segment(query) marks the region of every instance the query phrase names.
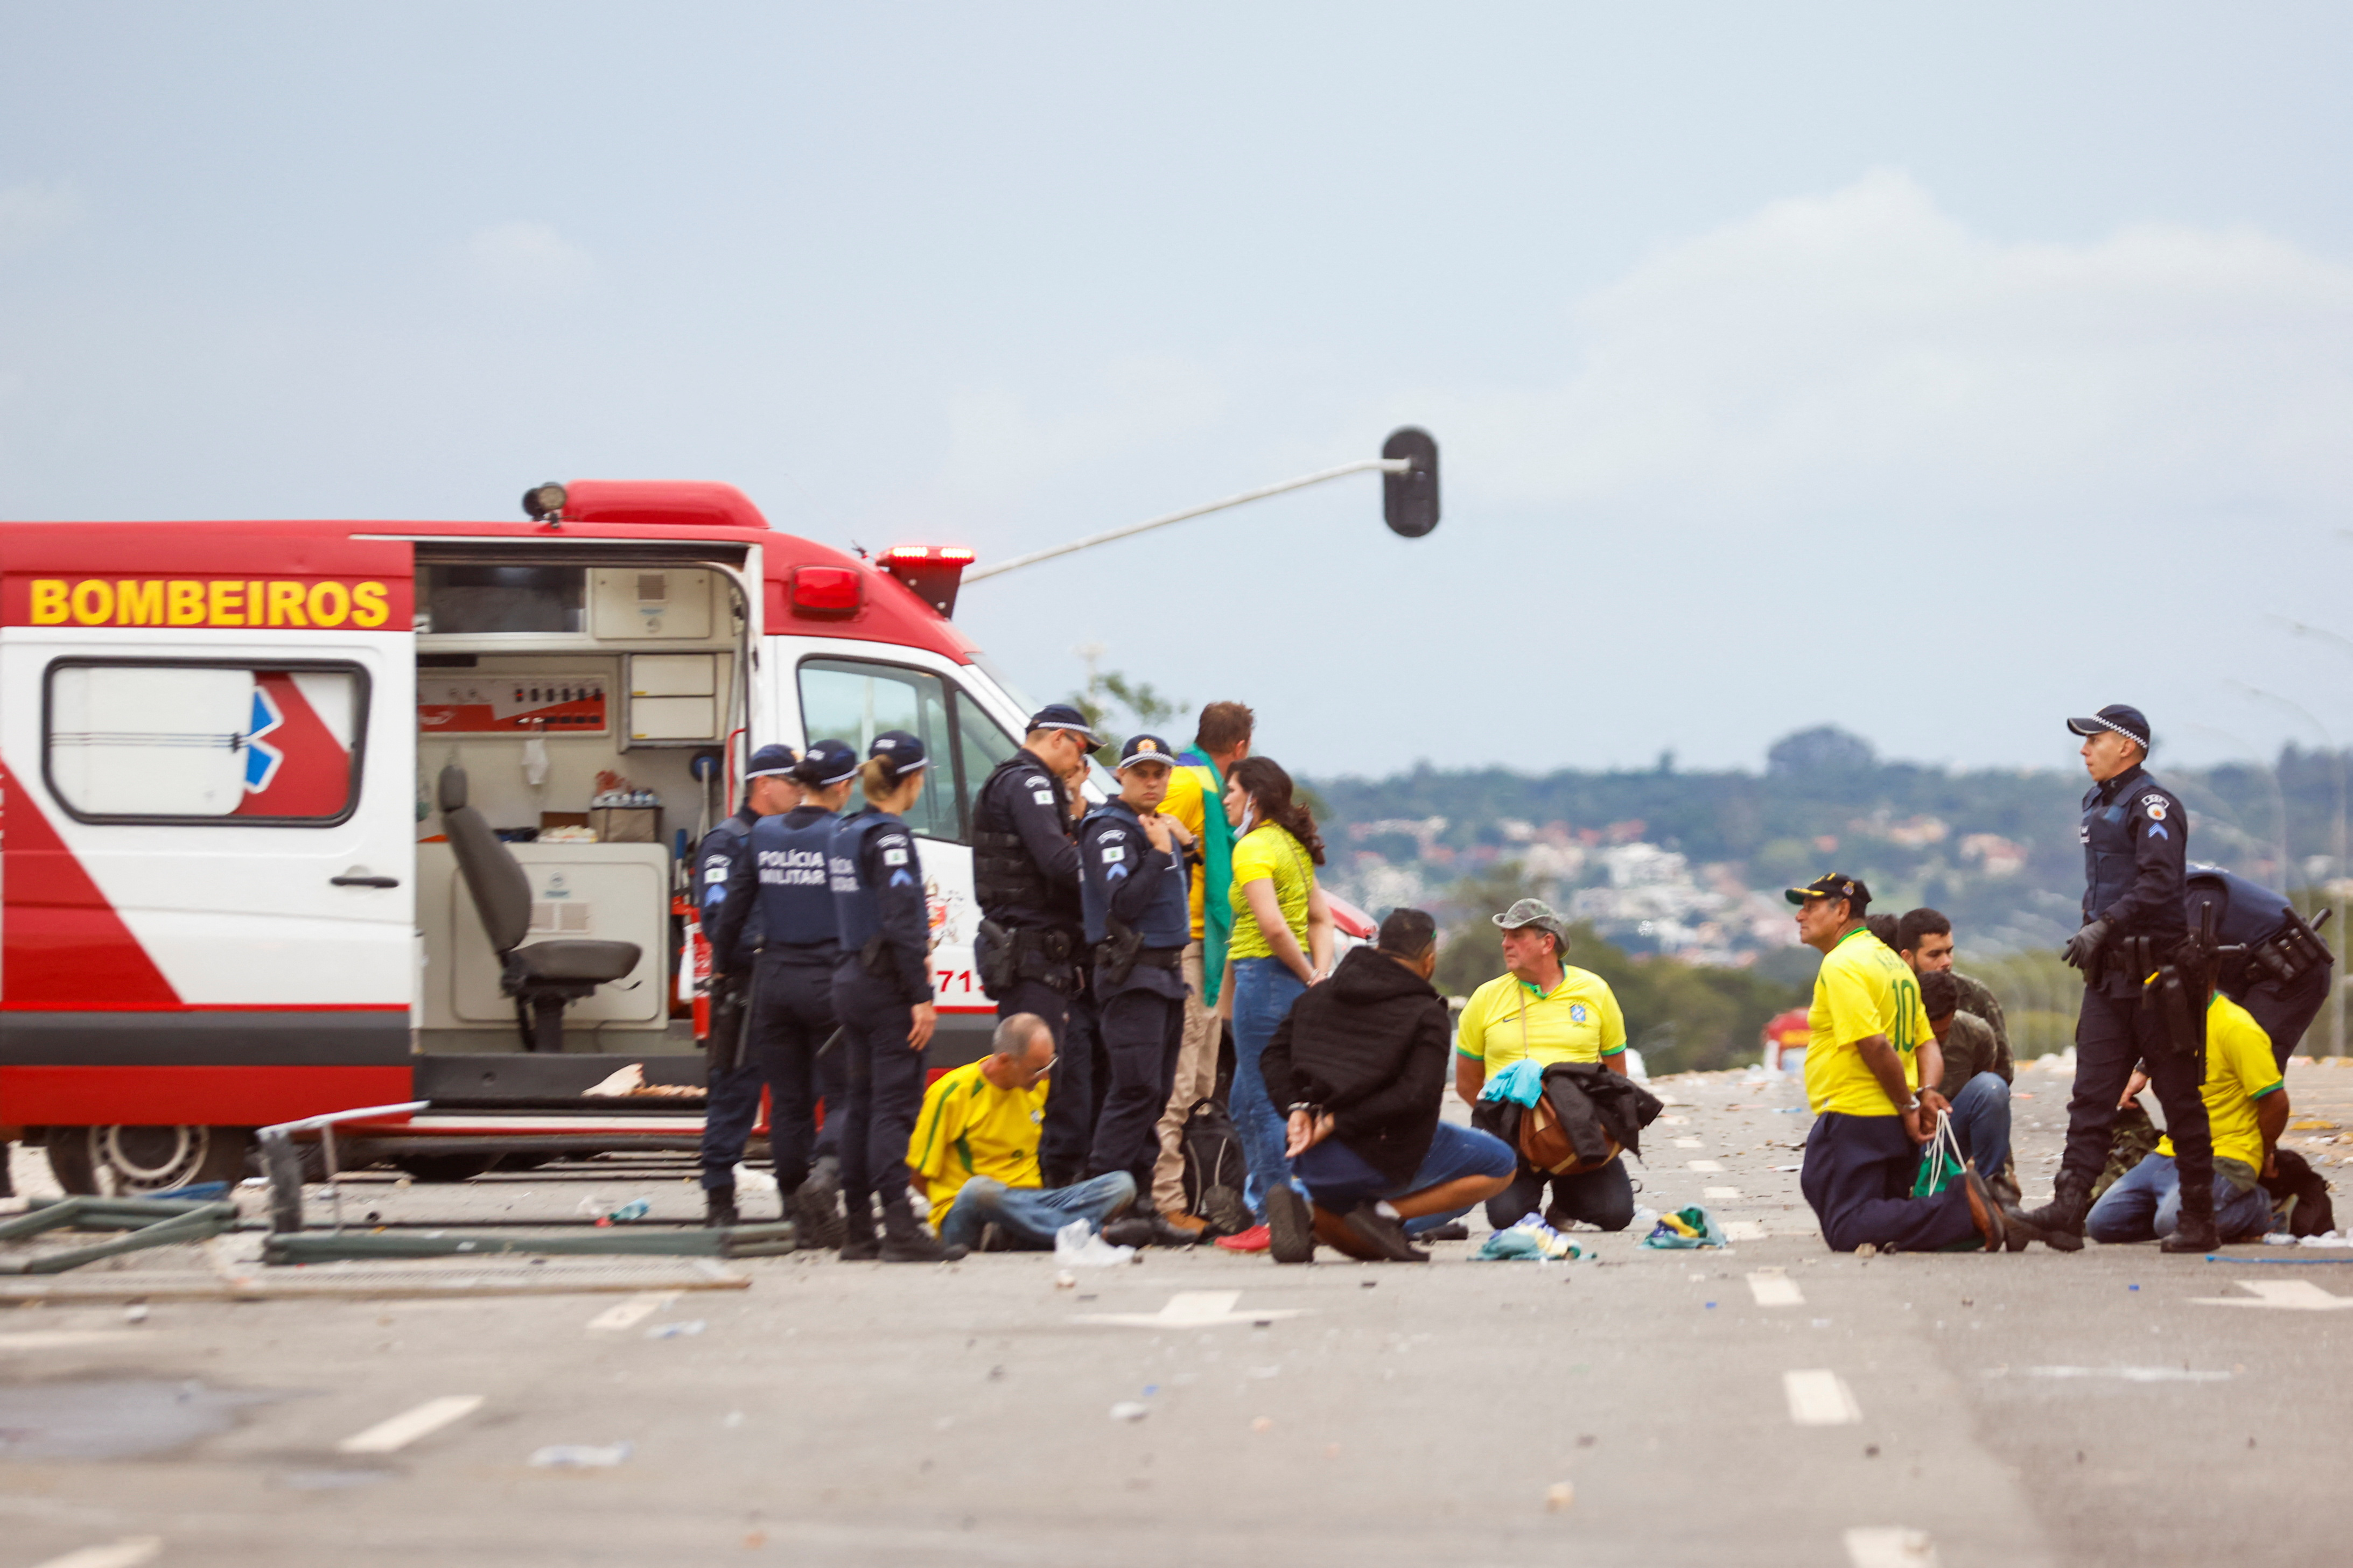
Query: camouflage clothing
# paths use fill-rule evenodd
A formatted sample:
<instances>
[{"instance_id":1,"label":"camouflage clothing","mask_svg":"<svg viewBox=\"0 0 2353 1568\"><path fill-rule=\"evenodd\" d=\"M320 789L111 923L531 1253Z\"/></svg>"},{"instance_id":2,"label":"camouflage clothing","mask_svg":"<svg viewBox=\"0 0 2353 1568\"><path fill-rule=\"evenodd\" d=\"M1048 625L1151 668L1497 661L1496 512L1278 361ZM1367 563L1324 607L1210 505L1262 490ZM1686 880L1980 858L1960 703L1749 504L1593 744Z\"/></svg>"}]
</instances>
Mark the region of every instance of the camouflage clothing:
<instances>
[{"instance_id":1,"label":"camouflage clothing","mask_svg":"<svg viewBox=\"0 0 2353 1568\"><path fill-rule=\"evenodd\" d=\"M2090 1194L2094 1203L2112 1185L2155 1152L2161 1135L2146 1111L2137 1103L2121 1108L2112 1127L2110 1152L2105 1164Z\"/></svg>"},{"instance_id":2,"label":"camouflage clothing","mask_svg":"<svg viewBox=\"0 0 2353 1568\"><path fill-rule=\"evenodd\" d=\"M1990 1024L1967 1008L1956 1012L1941 1045L1944 1067L1938 1088L1947 1100L1954 1099L1972 1078L1982 1072L2000 1071L1995 1065L2000 1047Z\"/></svg>"},{"instance_id":3,"label":"camouflage clothing","mask_svg":"<svg viewBox=\"0 0 2353 1568\"><path fill-rule=\"evenodd\" d=\"M1955 971L1951 975L1958 990L1957 1005L1962 1012L1974 1015L1989 1027L1997 1049L1992 1058L1983 1063L1978 1069L1996 1072L2006 1083L2014 1081L2014 1060L2002 1008L1989 988L1981 982Z\"/></svg>"}]
</instances>

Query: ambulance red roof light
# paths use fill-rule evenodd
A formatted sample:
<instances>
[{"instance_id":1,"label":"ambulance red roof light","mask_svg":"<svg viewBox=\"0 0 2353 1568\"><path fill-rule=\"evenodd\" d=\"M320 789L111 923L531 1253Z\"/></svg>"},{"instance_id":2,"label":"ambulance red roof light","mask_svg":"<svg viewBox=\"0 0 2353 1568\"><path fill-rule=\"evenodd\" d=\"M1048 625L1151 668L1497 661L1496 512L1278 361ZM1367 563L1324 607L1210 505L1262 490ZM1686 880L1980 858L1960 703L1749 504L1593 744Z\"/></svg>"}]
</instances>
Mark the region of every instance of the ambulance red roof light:
<instances>
[{"instance_id":1,"label":"ambulance red roof light","mask_svg":"<svg viewBox=\"0 0 2353 1568\"><path fill-rule=\"evenodd\" d=\"M883 551L880 563L888 574L902 583L944 617L951 617L964 570L974 562L974 552L965 547L901 545Z\"/></svg>"},{"instance_id":2,"label":"ambulance red roof light","mask_svg":"<svg viewBox=\"0 0 2353 1568\"><path fill-rule=\"evenodd\" d=\"M862 576L855 567L804 565L794 568L787 579L787 597L796 614L808 618L840 619L855 616L863 605Z\"/></svg>"}]
</instances>

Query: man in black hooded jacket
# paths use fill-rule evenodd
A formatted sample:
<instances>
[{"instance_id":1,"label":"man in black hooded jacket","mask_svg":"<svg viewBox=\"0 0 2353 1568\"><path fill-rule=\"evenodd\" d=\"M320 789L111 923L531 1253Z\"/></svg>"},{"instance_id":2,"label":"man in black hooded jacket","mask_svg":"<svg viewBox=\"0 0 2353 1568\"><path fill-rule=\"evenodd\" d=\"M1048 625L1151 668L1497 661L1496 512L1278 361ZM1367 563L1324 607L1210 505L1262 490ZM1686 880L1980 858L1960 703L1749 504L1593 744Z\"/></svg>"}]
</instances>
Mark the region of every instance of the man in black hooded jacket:
<instances>
[{"instance_id":1,"label":"man in black hooded jacket","mask_svg":"<svg viewBox=\"0 0 2353 1568\"><path fill-rule=\"evenodd\" d=\"M1440 1226L1508 1186L1518 1165L1515 1152L1497 1137L1440 1121L1440 1110L1451 1055L1448 1005L1429 983L1436 964L1435 921L1424 911L1399 908L1383 921L1376 946L1349 951L1329 980L1302 994L1263 1052L1261 1068L1271 1100L1289 1111L1289 1156L1308 1196L1285 1184L1268 1194L1271 1251L1277 1262L1310 1262L1318 1233L1355 1256L1426 1262L1428 1254L1411 1247L1408 1232Z\"/></svg>"}]
</instances>

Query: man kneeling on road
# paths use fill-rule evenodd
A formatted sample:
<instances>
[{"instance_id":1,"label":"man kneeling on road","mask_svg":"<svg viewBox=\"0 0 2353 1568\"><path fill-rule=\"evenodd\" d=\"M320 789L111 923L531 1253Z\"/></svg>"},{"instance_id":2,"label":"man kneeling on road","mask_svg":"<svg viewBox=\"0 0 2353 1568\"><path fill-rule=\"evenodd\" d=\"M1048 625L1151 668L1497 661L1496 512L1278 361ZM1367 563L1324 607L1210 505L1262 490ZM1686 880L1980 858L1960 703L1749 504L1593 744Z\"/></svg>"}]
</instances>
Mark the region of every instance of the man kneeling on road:
<instances>
[{"instance_id":1,"label":"man kneeling on road","mask_svg":"<svg viewBox=\"0 0 2353 1568\"><path fill-rule=\"evenodd\" d=\"M1508 1186L1518 1165L1514 1150L1485 1132L1443 1122L1439 1116L1451 1047L1448 1005L1429 983L1437 963L1435 922L1424 910L1399 908L1382 922L1375 946L1352 949L1326 982L1301 994L1264 1050L1261 1067L1271 1102L1289 1108L1287 1154L1314 1205L1287 1184L1267 1194L1271 1252L1279 1263L1310 1262L1316 1239L1359 1258L1427 1262L1429 1255L1409 1244L1409 1233L1446 1224Z\"/></svg>"},{"instance_id":2,"label":"man kneeling on road","mask_svg":"<svg viewBox=\"0 0 2353 1568\"><path fill-rule=\"evenodd\" d=\"M2260 1237L2270 1227L2270 1198L2259 1178L2276 1175L2275 1145L2291 1115L2289 1099L2268 1037L2246 1009L2218 991L2212 993L2206 1017L2205 1064L2201 1093L2208 1113L2213 1161L2213 1211L2216 1232L2221 1241ZM2103 1244L2161 1240L2179 1228L2182 1183L2168 1137L2111 1186L2092 1207L2086 1221L2087 1235ZM2145 1073L2134 1074L2121 1101L2131 1105L2148 1082Z\"/></svg>"},{"instance_id":3,"label":"man kneeling on road","mask_svg":"<svg viewBox=\"0 0 2353 1568\"><path fill-rule=\"evenodd\" d=\"M1946 1108L1941 1093L1917 1086L1941 1076L1941 1056L1910 969L1863 924L1870 893L1862 881L1834 871L1785 895L1796 905L1799 940L1824 954L1813 991L1804 1073L1809 1104L1818 1116L1805 1145L1800 1185L1831 1249L1940 1250L1979 1236L1990 1251L2006 1246L2003 1215L1971 1163L1962 1180L1930 1196L1911 1196L1932 1111Z\"/></svg>"},{"instance_id":4,"label":"man kneeling on road","mask_svg":"<svg viewBox=\"0 0 2353 1568\"><path fill-rule=\"evenodd\" d=\"M1961 1006L1961 988L1950 971L1917 972L1920 997L1942 1058L1942 1072L1936 1093L1946 1103L1961 1152L1977 1165L1999 1202L2007 1205L2020 1201L2019 1190L2006 1173L2010 1152L2010 1087L1996 1065L2000 1052L1997 1038L1988 1021Z\"/></svg>"},{"instance_id":5,"label":"man kneeling on road","mask_svg":"<svg viewBox=\"0 0 2353 1568\"><path fill-rule=\"evenodd\" d=\"M907 1162L914 1178L924 1184L932 1223L943 1241L979 1250L1051 1250L1058 1230L1077 1219L1100 1231L1104 1219L1127 1208L1136 1194L1135 1180L1122 1171L1059 1189L1043 1189L1038 1154L1049 1090L1045 1080L1056 1059L1050 1026L1036 1014L1014 1014L997 1026L991 1056L945 1073L929 1088L911 1140Z\"/></svg>"}]
</instances>

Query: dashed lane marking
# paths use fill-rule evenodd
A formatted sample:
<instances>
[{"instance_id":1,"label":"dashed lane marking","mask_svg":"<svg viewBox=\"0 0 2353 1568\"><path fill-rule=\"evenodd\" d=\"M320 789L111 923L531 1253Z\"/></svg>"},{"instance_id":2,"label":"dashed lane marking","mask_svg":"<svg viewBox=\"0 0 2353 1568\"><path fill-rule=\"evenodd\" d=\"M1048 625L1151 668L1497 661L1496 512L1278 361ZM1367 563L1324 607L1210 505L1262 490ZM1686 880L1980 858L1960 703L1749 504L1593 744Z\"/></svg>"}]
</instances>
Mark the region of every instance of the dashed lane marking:
<instances>
[{"instance_id":1,"label":"dashed lane marking","mask_svg":"<svg viewBox=\"0 0 2353 1568\"><path fill-rule=\"evenodd\" d=\"M152 1337L155 1331L104 1330L38 1330L0 1334L0 1352L52 1350L117 1342L128 1339Z\"/></svg>"},{"instance_id":2,"label":"dashed lane marking","mask_svg":"<svg viewBox=\"0 0 2353 1568\"><path fill-rule=\"evenodd\" d=\"M1769 1234L1764 1223L1759 1221L1729 1220L1723 1223L1723 1229L1726 1239L1730 1241L1762 1241L1769 1238Z\"/></svg>"},{"instance_id":3,"label":"dashed lane marking","mask_svg":"<svg viewBox=\"0 0 2353 1568\"><path fill-rule=\"evenodd\" d=\"M136 1568L152 1561L159 1552L163 1543L160 1537L127 1537L113 1542L78 1549L38 1564L37 1568Z\"/></svg>"},{"instance_id":4,"label":"dashed lane marking","mask_svg":"<svg viewBox=\"0 0 2353 1568\"><path fill-rule=\"evenodd\" d=\"M2336 1296L2307 1280L2258 1281L2237 1280L2232 1282L2259 1299L2228 1298L2192 1298L2193 1303L2242 1308L2263 1308L2290 1310L2315 1311L2353 1310L2353 1298Z\"/></svg>"},{"instance_id":5,"label":"dashed lane marking","mask_svg":"<svg viewBox=\"0 0 2353 1568\"><path fill-rule=\"evenodd\" d=\"M1785 1393L1792 1422L1801 1426L1822 1426L1858 1424L1862 1415L1845 1381L1832 1371L1821 1369L1787 1371L1783 1373Z\"/></svg>"},{"instance_id":6,"label":"dashed lane marking","mask_svg":"<svg viewBox=\"0 0 2353 1568\"><path fill-rule=\"evenodd\" d=\"M681 1291L643 1292L628 1298L592 1318L586 1326L589 1331L616 1331L628 1329L677 1300Z\"/></svg>"},{"instance_id":7,"label":"dashed lane marking","mask_svg":"<svg viewBox=\"0 0 2353 1568\"><path fill-rule=\"evenodd\" d=\"M1103 1313L1077 1315L1075 1321L1155 1328L1193 1328L1248 1322L1256 1323L1303 1315L1303 1310L1256 1310L1238 1312L1235 1309L1240 1291L1185 1291L1176 1293L1159 1311L1153 1313Z\"/></svg>"},{"instance_id":8,"label":"dashed lane marking","mask_svg":"<svg viewBox=\"0 0 2353 1568\"><path fill-rule=\"evenodd\" d=\"M1900 1527L1857 1527L1845 1531L1844 1542L1852 1568L1937 1568L1939 1560L1932 1538L1925 1531Z\"/></svg>"},{"instance_id":9,"label":"dashed lane marking","mask_svg":"<svg viewBox=\"0 0 2353 1568\"><path fill-rule=\"evenodd\" d=\"M1734 1201L1740 1200L1744 1195L1740 1188L1727 1186L1707 1186L1703 1188L1703 1196L1709 1199Z\"/></svg>"},{"instance_id":10,"label":"dashed lane marking","mask_svg":"<svg viewBox=\"0 0 2353 1568\"><path fill-rule=\"evenodd\" d=\"M347 1454L378 1454L393 1452L470 1414L485 1402L485 1395L444 1395L426 1402L337 1443L337 1451Z\"/></svg>"},{"instance_id":11,"label":"dashed lane marking","mask_svg":"<svg viewBox=\"0 0 2353 1568\"><path fill-rule=\"evenodd\" d=\"M1805 1300L1799 1285L1778 1269L1752 1271L1746 1277L1756 1304L1767 1307L1802 1305Z\"/></svg>"},{"instance_id":12,"label":"dashed lane marking","mask_svg":"<svg viewBox=\"0 0 2353 1568\"><path fill-rule=\"evenodd\" d=\"M1717 1173L1722 1172L1724 1168L1721 1163L1715 1161L1705 1159L1687 1161L1687 1169L1696 1173Z\"/></svg>"},{"instance_id":13,"label":"dashed lane marking","mask_svg":"<svg viewBox=\"0 0 2353 1568\"><path fill-rule=\"evenodd\" d=\"M1679 1137L1672 1140L1675 1147L1688 1149L1697 1149L1705 1146L1701 1139L1687 1137Z\"/></svg>"}]
</instances>

